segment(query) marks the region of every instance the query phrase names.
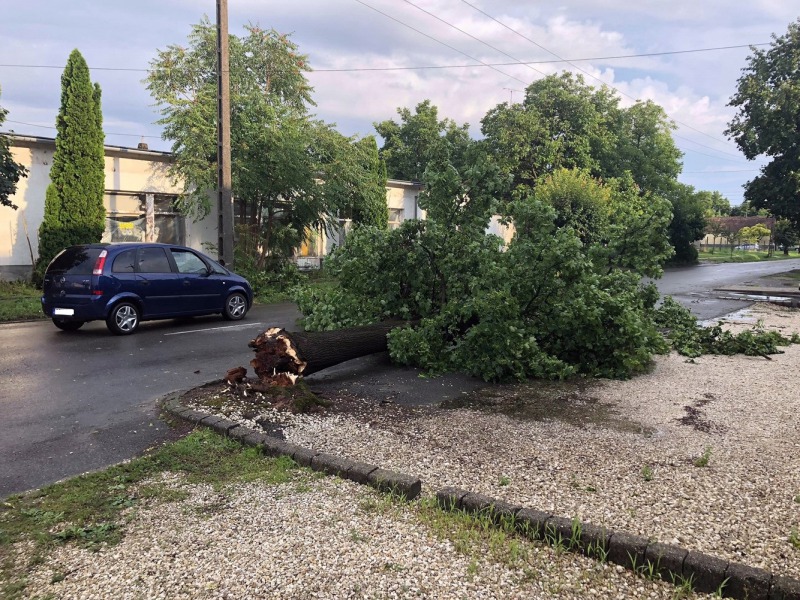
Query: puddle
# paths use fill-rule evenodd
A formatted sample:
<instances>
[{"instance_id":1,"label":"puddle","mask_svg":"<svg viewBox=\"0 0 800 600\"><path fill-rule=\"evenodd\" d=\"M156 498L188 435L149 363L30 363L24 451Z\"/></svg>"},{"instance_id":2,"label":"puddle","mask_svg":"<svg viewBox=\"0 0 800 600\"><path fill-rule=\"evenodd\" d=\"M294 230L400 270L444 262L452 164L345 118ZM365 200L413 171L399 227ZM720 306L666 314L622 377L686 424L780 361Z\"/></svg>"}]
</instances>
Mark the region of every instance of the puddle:
<instances>
[{"instance_id":1,"label":"puddle","mask_svg":"<svg viewBox=\"0 0 800 600\"><path fill-rule=\"evenodd\" d=\"M529 421L549 421L556 420L578 427L594 425L625 432L638 433L648 436L654 435L654 430L639 423L624 418L610 405L599 401L591 392L596 383L583 380L569 381L536 381L519 384L493 386L474 391L457 398L442 402L441 407L445 409L465 408L501 414L517 419Z\"/></svg>"}]
</instances>

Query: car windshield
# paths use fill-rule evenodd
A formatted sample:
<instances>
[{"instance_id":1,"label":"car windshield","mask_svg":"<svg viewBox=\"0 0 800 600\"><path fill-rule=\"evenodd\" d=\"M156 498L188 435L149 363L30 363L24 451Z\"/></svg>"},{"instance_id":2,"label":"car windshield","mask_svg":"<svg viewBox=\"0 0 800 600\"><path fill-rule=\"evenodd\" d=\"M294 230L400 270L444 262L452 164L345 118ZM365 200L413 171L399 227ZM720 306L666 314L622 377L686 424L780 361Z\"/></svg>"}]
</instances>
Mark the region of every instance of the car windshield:
<instances>
[{"instance_id":1,"label":"car windshield","mask_svg":"<svg viewBox=\"0 0 800 600\"><path fill-rule=\"evenodd\" d=\"M48 273L56 273L66 275L91 275L95 264L102 248L93 248L77 246L68 248L63 251L53 260L48 268Z\"/></svg>"}]
</instances>

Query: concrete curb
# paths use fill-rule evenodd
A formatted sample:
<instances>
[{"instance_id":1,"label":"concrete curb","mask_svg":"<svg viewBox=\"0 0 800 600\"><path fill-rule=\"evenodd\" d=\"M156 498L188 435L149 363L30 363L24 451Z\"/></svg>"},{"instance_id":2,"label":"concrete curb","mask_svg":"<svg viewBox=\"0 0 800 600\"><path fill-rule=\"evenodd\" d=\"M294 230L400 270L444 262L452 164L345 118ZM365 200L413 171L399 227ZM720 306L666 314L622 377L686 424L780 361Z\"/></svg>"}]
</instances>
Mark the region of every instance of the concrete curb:
<instances>
[{"instance_id":1,"label":"concrete curb","mask_svg":"<svg viewBox=\"0 0 800 600\"><path fill-rule=\"evenodd\" d=\"M444 510L465 512L489 518L496 526L511 527L524 536L602 560L606 560L642 574L652 575L677 584L690 580L695 592L714 593L721 589L723 597L745 600L800 600L800 580L777 575L767 571L627 533L569 519L538 510L521 507L484 495L452 487L445 487L436 492L437 504ZM382 492L395 494L408 500L416 499L421 493L422 479L335 455L311 450L250 429L228 419L182 406L180 396L170 395L161 404L162 410L187 421L210 428L221 435L236 439L247 445L261 447L265 455L290 457L301 466L370 486Z\"/></svg>"}]
</instances>

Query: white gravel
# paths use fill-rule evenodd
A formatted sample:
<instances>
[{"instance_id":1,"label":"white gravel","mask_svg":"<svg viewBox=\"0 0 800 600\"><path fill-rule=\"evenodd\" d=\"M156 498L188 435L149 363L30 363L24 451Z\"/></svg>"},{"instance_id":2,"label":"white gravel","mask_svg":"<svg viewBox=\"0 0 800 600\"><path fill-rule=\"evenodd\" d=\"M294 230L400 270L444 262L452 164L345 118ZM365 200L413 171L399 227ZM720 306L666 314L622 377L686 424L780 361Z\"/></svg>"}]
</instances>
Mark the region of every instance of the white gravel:
<instances>
[{"instance_id":1,"label":"white gravel","mask_svg":"<svg viewBox=\"0 0 800 600\"><path fill-rule=\"evenodd\" d=\"M631 532L800 579L800 551L790 540L800 529L800 346L794 345L772 359L710 356L689 361L675 354L658 358L653 372L629 381L599 381L567 400L569 410L601 415L585 425L559 420L525 420L468 409L421 411L398 419L399 409L390 405L361 416L304 416L287 419L286 437L289 441L422 477L427 495L444 486L456 486L559 515ZM526 542L528 559L509 565L483 550L465 556L418 519L415 506L388 506L375 491L348 482L305 474L289 485L246 484L220 491L175 481L192 494L186 502L139 508L121 545L93 554L70 546L58 550L30 576L30 594L51 594L59 598L398 598L415 597L438 598L671 598L675 587L641 578L615 567ZM800 331L800 312L758 304L743 318L788 332ZM222 508L206 513L197 507L221 502ZM680 422L692 412L700 428ZM710 452L707 467L694 464L704 453ZM67 573L63 581L51 584L53 573Z\"/></svg>"}]
</instances>

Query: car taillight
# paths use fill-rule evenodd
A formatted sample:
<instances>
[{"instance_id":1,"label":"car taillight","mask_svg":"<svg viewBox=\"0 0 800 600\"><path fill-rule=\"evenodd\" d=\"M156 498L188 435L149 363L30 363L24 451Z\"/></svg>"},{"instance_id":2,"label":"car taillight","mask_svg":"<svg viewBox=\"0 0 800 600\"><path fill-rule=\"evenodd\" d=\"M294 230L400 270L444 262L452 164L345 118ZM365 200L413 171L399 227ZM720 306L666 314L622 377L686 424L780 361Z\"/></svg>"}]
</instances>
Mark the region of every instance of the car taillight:
<instances>
[{"instance_id":1,"label":"car taillight","mask_svg":"<svg viewBox=\"0 0 800 600\"><path fill-rule=\"evenodd\" d=\"M107 250L102 250L99 255L94 266L93 275L101 275L103 270L107 254Z\"/></svg>"}]
</instances>

